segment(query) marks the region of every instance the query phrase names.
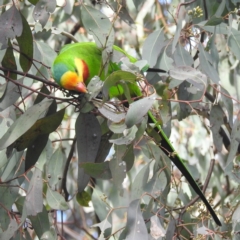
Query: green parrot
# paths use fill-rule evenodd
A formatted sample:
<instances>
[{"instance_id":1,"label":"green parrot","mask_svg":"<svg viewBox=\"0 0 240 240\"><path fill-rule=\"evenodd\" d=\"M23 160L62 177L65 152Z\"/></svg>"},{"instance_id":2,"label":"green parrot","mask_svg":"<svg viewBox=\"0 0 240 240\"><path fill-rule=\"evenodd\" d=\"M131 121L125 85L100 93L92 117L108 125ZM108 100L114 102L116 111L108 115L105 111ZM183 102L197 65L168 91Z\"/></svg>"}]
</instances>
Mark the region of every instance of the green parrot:
<instances>
[{"instance_id":1,"label":"green parrot","mask_svg":"<svg viewBox=\"0 0 240 240\"><path fill-rule=\"evenodd\" d=\"M102 58L102 50L97 47L95 43L87 42L83 43L75 43L64 46L54 61L51 69L53 78L62 88L82 93L87 93L87 85L94 76L98 75L103 81L113 72L121 69L119 64L110 61L108 71L106 75L103 69ZM217 225L221 226L221 223L216 214L200 189L180 157L177 153L155 118L153 114L149 111L148 113L149 121L156 125L147 133L151 136L152 132L155 131L160 135L161 141L160 145L162 150L178 168L194 190L199 196L206 206ZM128 58L130 62L134 63L138 60L129 55L123 50L117 46L113 46L113 50ZM131 94L134 92L134 96L141 96L141 92L136 83L134 85L129 87ZM167 72L160 69L156 70L152 69L148 69L148 71ZM119 87L116 88L119 92ZM136 92L136 85L138 90ZM128 85L132 85L129 82ZM131 91L131 87L134 89Z\"/></svg>"}]
</instances>

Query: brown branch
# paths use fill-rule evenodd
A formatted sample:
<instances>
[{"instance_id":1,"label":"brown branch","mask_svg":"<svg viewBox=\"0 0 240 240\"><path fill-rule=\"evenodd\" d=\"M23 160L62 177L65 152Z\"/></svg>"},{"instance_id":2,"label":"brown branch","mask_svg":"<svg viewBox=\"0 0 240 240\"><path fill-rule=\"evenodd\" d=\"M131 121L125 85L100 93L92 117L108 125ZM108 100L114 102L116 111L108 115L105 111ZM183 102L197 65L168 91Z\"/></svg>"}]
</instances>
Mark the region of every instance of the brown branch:
<instances>
[{"instance_id":1,"label":"brown branch","mask_svg":"<svg viewBox=\"0 0 240 240\"><path fill-rule=\"evenodd\" d=\"M67 174L70 163L73 156L74 151L77 138L76 139L76 135L72 144L71 149L68 156L64 169L63 175L62 182L60 190L60 194L61 193L63 189L65 196L65 200L68 201L69 194L67 189L66 182L67 178Z\"/></svg>"}]
</instances>

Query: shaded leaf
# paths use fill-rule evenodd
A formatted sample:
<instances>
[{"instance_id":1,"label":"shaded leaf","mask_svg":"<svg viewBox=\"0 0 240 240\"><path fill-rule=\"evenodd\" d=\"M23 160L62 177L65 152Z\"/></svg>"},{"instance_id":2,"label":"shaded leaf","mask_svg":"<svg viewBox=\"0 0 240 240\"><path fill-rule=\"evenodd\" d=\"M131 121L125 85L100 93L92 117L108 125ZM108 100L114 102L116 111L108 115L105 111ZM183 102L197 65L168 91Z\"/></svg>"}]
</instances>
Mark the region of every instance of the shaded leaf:
<instances>
[{"instance_id":1,"label":"shaded leaf","mask_svg":"<svg viewBox=\"0 0 240 240\"><path fill-rule=\"evenodd\" d=\"M25 113L18 118L10 127L8 130L0 140L0 149L4 149L10 145L29 129L30 129L40 116L45 113L51 104L53 100L46 100L27 109Z\"/></svg>"},{"instance_id":2,"label":"shaded leaf","mask_svg":"<svg viewBox=\"0 0 240 240\"><path fill-rule=\"evenodd\" d=\"M211 55L207 52L204 49L202 45L203 44L199 44L199 56L201 69L214 83L218 84L220 80L220 78L217 71L212 64Z\"/></svg>"},{"instance_id":3,"label":"shaded leaf","mask_svg":"<svg viewBox=\"0 0 240 240\"><path fill-rule=\"evenodd\" d=\"M193 59L187 50L185 50L185 48L179 43L178 43L175 51L174 52L173 59L174 57L174 63L177 64L175 65L180 67L183 66L192 66L193 64Z\"/></svg>"},{"instance_id":4,"label":"shaded leaf","mask_svg":"<svg viewBox=\"0 0 240 240\"><path fill-rule=\"evenodd\" d=\"M226 109L228 114L229 122L230 127L233 127L233 101L230 96L231 96L227 90L221 86L221 92L224 94L221 94L221 98L223 102L223 104Z\"/></svg>"},{"instance_id":5,"label":"shaded leaf","mask_svg":"<svg viewBox=\"0 0 240 240\"><path fill-rule=\"evenodd\" d=\"M17 67L15 57L13 51L12 45L10 41L9 42L9 47L8 47L2 60L2 66L5 68L9 69L9 71L4 71L4 74L12 79L16 80L17 79L17 75L15 73L11 73L10 69L11 70L17 70ZM16 86L17 90L21 89L20 87ZM13 83L12 84L13 86Z\"/></svg>"},{"instance_id":6,"label":"shaded leaf","mask_svg":"<svg viewBox=\"0 0 240 240\"><path fill-rule=\"evenodd\" d=\"M17 140L15 144L16 149L19 151L23 150L29 146L38 136L53 133L51 132L55 131L62 121L65 111L65 109L63 109L51 115L44 118L42 118L36 121L34 125Z\"/></svg>"},{"instance_id":7,"label":"shaded leaf","mask_svg":"<svg viewBox=\"0 0 240 240\"><path fill-rule=\"evenodd\" d=\"M214 26L218 25L223 22L223 18L219 17L216 17L215 15L211 17L205 24L205 26Z\"/></svg>"},{"instance_id":8,"label":"shaded leaf","mask_svg":"<svg viewBox=\"0 0 240 240\"><path fill-rule=\"evenodd\" d=\"M89 202L91 201L91 197L89 193L85 191L81 192L81 193L79 192L77 193L76 198L77 202L82 206L87 207L89 206Z\"/></svg>"},{"instance_id":9,"label":"shaded leaf","mask_svg":"<svg viewBox=\"0 0 240 240\"><path fill-rule=\"evenodd\" d=\"M237 120L235 120L231 134L231 141L229 153L227 158L226 167L226 169L231 162L232 164L232 162L236 155L238 148L240 140L239 135L240 137L240 122L238 118L235 119Z\"/></svg>"},{"instance_id":10,"label":"shaded leaf","mask_svg":"<svg viewBox=\"0 0 240 240\"><path fill-rule=\"evenodd\" d=\"M236 56L239 61L240 59L240 32L235 30L236 31L232 31L234 30L233 28L231 33L228 38L228 42L227 42L229 47L230 47L232 53Z\"/></svg>"},{"instance_id":11,"label":"shaded leaf","mask_svg":"<svg viewBox=\"0 0 240 240\"><path fill-rule=\"evenodd\" d=\"M221 107L217 105L214 105L211 110L210 114L210 118L209 118L211 126L211 129L213 136L214 143L218 151L221 151L222 147L222 142L223 144L222 137L219 133L220 128L223 123L224 125L224 113Z\"/></svg>"},{"instance_id":12,"label":"shaded leaf","mask_svg":"<svg viewBox=\"0 0 240 240\"><path fill-rule=\"evenodd\" d=\"M16 38L17 39L20 50L20 64L23 71L26 72L29 70L32 64L33 54L33 41L32 32L28 23L22 14L21 13L21 17L23 26L23 30L21 36Z\"/></svg>"},{"instance_id":13,"label":"shaded leaf","mask_svg":"<svg viewBox=\"0 0 240 240\"><path fill-rule=\"evenodd\" d=\"M111 172L109 166L109 161L105 161L107 162L99 163L82 163L78 166L80 166L80 169L84 169L84 173L85 173L94 178L107 179L111 179L112 177Z\"/></svg>"},{"instance_id":14,"label":"shaded leaf","mask_svg":"<svg viewBox=\"0 0 240 240\"><path fill-rule=\"evenodd\" d=\"M97 155L101 139L101 128L97 119L93 114L88 113L84 114L85 113L80 113L76 121L75 127L77 140L78 160L79 167L82 163L91 163L95 162ZM85 173L83 168L79 168L78 171L78 192L82 192L87 185L90 177L89 175Z\"/></svg>"},{"instance_id":15,"label":"shaded leaf","mask_svg":"<svg viewBox=\"0 0 240 240\"><path fill-rule=\"evenodd\" d=\"M4 84L5 88L5 92L2 98L1 97L0 106L0 111L2 111L12 105L17 101L20 96L21 87L20 87L12 82L9 81ZM23 78L16 80L20 83L23 83Z\"/></svg>"},{"instance_id":16,"label":"shaded leaf","mask_svg":"<svg viewBox=\"0 0 240 240\"><path fill-rule=\"evenodd\" d=\"M111 137L113 133L112 133L109 131L106 132L106 133L101 136L101 139L99 148L95 162L97 163L101 163L104 162L112 146L112 143L109 142L109 140Z\"/></svg>"}]
</instances>

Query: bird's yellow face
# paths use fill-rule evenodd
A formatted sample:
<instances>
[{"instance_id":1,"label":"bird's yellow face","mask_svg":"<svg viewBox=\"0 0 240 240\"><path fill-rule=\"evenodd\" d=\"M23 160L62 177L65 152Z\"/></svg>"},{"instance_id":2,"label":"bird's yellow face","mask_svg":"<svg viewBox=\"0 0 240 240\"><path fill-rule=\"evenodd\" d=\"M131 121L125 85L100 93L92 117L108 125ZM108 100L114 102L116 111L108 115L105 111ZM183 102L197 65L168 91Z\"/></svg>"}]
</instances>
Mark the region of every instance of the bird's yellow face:
<instances>
[{"instance_id":1,"label":"bird's yellow face","mask_svg":"<svg viewBox=\"0 0 240 240\"><path fill-rule=\"evenodd\" d=\"M87 66L85 62L82 60L78 58L76 58L74 59L75 67L74 65L75 71L68 71L63 74L60 81L62 87L68 90L71 90L79 92L86 93L87 91L87 89L85 83L84 83L87 79L89 75L89 71Z\"/></svg>"}]
</instances>

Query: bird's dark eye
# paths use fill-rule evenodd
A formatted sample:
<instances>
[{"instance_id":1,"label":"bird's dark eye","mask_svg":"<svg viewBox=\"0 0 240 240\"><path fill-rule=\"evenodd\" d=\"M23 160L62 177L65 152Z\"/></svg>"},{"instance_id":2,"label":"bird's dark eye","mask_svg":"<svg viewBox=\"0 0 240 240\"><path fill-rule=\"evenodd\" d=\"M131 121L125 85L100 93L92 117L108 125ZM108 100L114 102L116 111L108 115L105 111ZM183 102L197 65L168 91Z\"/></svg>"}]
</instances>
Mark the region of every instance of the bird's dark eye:
<instances>
[{"instance_id":1,"label":"bird's dark eye","mask_svg":"<svg viewBox=\"0 0 240 240\"><path fill-rule=\"evenodd\" d=\"M78 75L78 71L75 67L75 71Z\"/></svg>"}]
</instances>

